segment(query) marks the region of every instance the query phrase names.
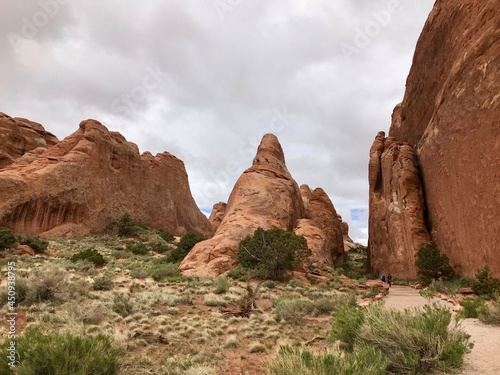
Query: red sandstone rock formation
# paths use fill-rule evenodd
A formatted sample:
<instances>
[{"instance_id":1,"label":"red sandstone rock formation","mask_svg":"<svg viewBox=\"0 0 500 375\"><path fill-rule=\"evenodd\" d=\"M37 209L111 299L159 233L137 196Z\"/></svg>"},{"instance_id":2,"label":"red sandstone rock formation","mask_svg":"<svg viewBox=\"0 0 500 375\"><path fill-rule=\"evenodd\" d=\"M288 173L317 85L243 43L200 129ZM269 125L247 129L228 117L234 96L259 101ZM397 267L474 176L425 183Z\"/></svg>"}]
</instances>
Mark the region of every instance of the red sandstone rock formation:
<instances>
[{"instance_id":1,"label":"red sandstone rock formation","mask_svg":"<svg viewBox=\"0 0 500 375\"><path fill-rule=\"evenodd\" d=\"M219 202L215 204L214 203L213 207L209 220L213 225L216 230L224 217L227 205L225 202Z\"/></svg>"},{"instance_id":2,"label":"red sandstone rock formation","mask_svg":"<svg viewBox=\"0 0 500 375\"><path fill-rule=\"evenodd\" d=\"M411 146L396 142L390 138L385 138L384 132L379 132L370 151L369 174L370 203L369 232L369 261L372 269L380 273L391 273L401 278L417 278L417 270L415 266L415 259L418 249L430 240L425 224L424 213L424 201L416 157Z\"/></svg>"},{"instance_id":3,"label":"red sandstone rock formation","mask_svg":"<svg viewBox=\"0 0 500 375\"><path fill-rule=\"evenodd\" d=\"M399 142L408 142L414 149L420 167L428 212L428 225L432 239L437 243L439 249L450 258L450 262L459 273L466 276L472 276L478 268L488 265L493 275L500 278L500 257L498 252L500 241L499 218L500 212L500 75L500 14L497 0L477 0L464 2L457 0L438 0L430 14L417 45L403 100L395 109L389 135ZM370 226L370 248L392 241L392 237L383 240L385 234L374 232ZM389 259L390 255L378 252L379 256ZM371 211L381 209L373 206Z\"/></svg>"},{"instance_id":4,"label":"red sandstone rock formation","mask_svg":"<svg viewBox=\"0 0 500 375\"><path fill-rule=\"evenodd\" d=\"M237 181L228 201L222 220L215 234L212 238L197 244L180 265L182 274L196 276L217 276L236 266L239 243L246 237L253 234L258 227L268 229L275 227L290 231L294 230L296 234L304 236L312 252L311 260L319 269L321 265L333 266L335 260L343 257L342 227L334 207L327 195L322 189L312 190L306 185L299 187L286 168L283 150L277 138L271 134L266 134L260 144L252 166L244 172ZM214 212L223 211L214 205Z\"/></svg>"},{"instance_id":5,"label":"red sandstone rock formation","mask_svg":"<svg viewBox=\"0 0 500 375\"><path fill-rule=\"evenodd\" d=\"M290 231L294 229L297 220L306 216L298 185L292 177L286 167L283 151L277 138L271 134L265 134L260 144L252 166L242 173L234 187L228 201L225 215L214 236L210 239L198 243L181 263L180 268L184 275L201 276L217 276L235 267L239 242L260 227L267 229L275 227Z\"/></svg>"},{"instance_id":6,"label":"red sandstone rock formation","mask_svg":"<svg viewBox=\"0 0 500 375\"><path fill-rule=\"evenodd\" d=\"M306 239L312 252L312 262L318 262L332 266L337 259L344 260L344 248L342 232L342 226L337 213L330 199L323 189L319 188L312 190L306 185L301 185L300 190L303 201L307 202L306 207L306 221L299 222L296 230L296 234L303 235ZM316 226L324 234L324 238L319 238L316 231L311 226Z\"/></svg>"},{"instance_id":7,"label":"red sandstone rock formation","mask_svg":"<svg viewBox=\"0 0 500 375\"><path fill-rule=\"evenodd\" d=\"M77 131L62 141L38 154L19 158L12 164L0 170L0 225L6 226L19 233L42 234L49 236L78 236L93 232L102 231L109 222L118 218L125 213L129 213L133 221L139 222L154 228L167 230L176 234L191 230L210 236L212 229L210 223L197 207L191 195L186 171L183 162L167 152L153 156L147 152L140 155L136 145L128 142L118 133L112 132L95 120L86 120L81 123Z\"/></svg>"},{"instance_id":8,"label":"red sandstone rock formation","mask_svg":"<svg viewBox=\"0 0 500 375\"><path fill-rule=\"evenodd\" d=\"M46 148L56 144L58 140L54 135L46 131L41 124L36 123L22 118L13 118L5 114L0 112L0 169L9 165L16 159L22 156L29 151L34 150L35 153L41 153Z\"/></svg>"}]
</instances>

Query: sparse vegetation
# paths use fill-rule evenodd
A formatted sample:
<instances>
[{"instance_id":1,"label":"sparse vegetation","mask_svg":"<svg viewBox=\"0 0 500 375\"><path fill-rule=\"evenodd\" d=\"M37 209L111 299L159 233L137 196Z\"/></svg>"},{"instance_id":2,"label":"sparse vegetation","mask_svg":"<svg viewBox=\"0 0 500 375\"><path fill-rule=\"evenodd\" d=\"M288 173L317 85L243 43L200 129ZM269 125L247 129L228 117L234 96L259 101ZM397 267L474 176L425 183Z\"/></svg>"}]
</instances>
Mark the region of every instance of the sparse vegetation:
<instances>
[{"instance_id":1,"label":"sparse vegetation","mask_svg":"<svg viewBox=\"0 0 500 375\"><path fill-rule=\"evenodd\" d=\"M491 277L489 268L490 267L486 266L476 272L476 280L472 283L472 288L475 294L489 298L494 298L495 294L500 293L500 280L495 278Z\"/></svg>"},{"instance_id":2,"label":"sparse vegetation","mask_svg":"<svg viewBox=\"0 0 500 375\"><path fill-rule=\"evenodd\" d=\"M294 233L275 228L268 230L259 228L254 233L254 235L246 237L239 245L238 260L239 264L255 271L255 276L262 279L267 279L278 280L283 278L285 272L296 267L300 260L304 259L311 253L303 236L298 236Z\"/></svg>"},{"instance_id":3,"label":"sparse vegetation","mask_svg":"<svg viewBox=\"0 0 500 375\"><path fill-rule=\"evenodd\" d=\"M0 227L0 250L3 249L8 249L12 247L17 243L17 239L13 232L9 229L4 227Z\"/></svg>"},{"instance_id":4,"label":"sparse vegetation","mask_svg":"<svg viewBox=\"0 0 500 375\"><path fill-rule=\"evenodd\" d=\"M92 287L92 289L96 291L105 291L110 290L112 289L114 284L112 279L109 276L106 275L95 278Z\"/></svg>"},{"instance_id":5,"label":"sparse vegetation","mask_svg":"<svg viewBox=\"0 0 500 375\"><path fill-rule=\"evenodd\" d=\"M230 287L230 286L229 282L227 278L223 276L218 276L214 281L214 293L217 294L224 294L228 292Z\"/></svg>"},{"instance_id":6,"label":"sparse vegetation","mask_svg":"<svg viewBox=\"0 0 500 375\"><path fill-rule=\"evenodd\" d=\"M201 235L195 232L188 232L181 237L179 242L176 247L171 253L167 261L174 263L178 263L182 261L197 243L203 241L205 238Z\"/></svg>"},{"instance_id":7,"label":"sparse vegetation","mask_svg":"<svg viewBox=\"0 0 500 375\"><path fill-rule=\"evenodd\" d=\"M455 275L454 269L450 266L448 257L444 254L440 253L435 243L432 242L422 246L417 253L416 265L420 282L425 286L429 285L434 280L444 280L453 278Z\"/></svg>"},{"instance_id":8,"label":"sparse vegetation","mask_svg":"<svg viewBox=\"0 0 500 375\"><path fill-rule=\"evenodd\" d=\"M41 254L46 252L47 248L48 248L49 242L37 236L32 236L29 235L25 236L18 236L18 242L22 245L26 245L31 247L37 254Z\"/></svg>"},{"instance_id":9,"label":"sparse vegetation","mask_svg":"<svg viewBox=\"0 0 500 375\"><path fill-rule=\"evenodd\" d=\"M485 312L484 310L482 314L479 314L479 319L484 323L493 325L500 326L500 293L495 295L495 296L489 305L487 306Z\"/></svg>"},{"instance_id":10,"label":"sparse vegetation","mask_svg":"<svg viewBox=\"0 0 500 375\"><path fill-rule=\"evenodd\" d=\"M116 375L120 369L119 358L121 351L113 348L108 337L100 334L94 337L84 337L74 336L68 333L64 334L55 333L45 334L38 327L29 327L16 341L16 347L17 355L15 368L9 367L9 360L6 355L0 356L0 373L7 375L11 374L28 375L60 375L64 374L81 375ZM11 341L7 338L3 344L2 353L6 353Z\"/></svg>"},{"instance_id":11,"label":"sparse vegetation","mask_svg":"<svg viewBox=\"0 0 500 375\"><path fill-rule=\"evenodd\" d=\"M103 256L97 250L93 249L88 249L86 250L78 252L80 253L75 254L70 258L71 262L75 263L79 261L87 261L91 262L96 266L104 265L106 262Z\"/></svg>"}]
</instances>

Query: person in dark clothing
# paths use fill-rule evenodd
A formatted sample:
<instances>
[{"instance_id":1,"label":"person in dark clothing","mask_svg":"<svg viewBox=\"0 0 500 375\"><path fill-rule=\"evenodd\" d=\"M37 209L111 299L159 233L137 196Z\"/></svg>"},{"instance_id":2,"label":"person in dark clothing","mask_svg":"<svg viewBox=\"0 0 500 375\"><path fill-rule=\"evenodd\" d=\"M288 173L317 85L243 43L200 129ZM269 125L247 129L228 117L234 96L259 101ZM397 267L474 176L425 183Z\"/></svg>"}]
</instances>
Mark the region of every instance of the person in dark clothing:
<instances>
[{"instance_id":1,"label":"person in dark clothing","mask_svg":"<svg viewBox=\"0 0 500 375\"><path fill-rule=\"evenodd\" d=\"M385 274L382 274L381 279L381 281L385 283L386 282L386 278Z\"/></svg>"},{"instance_id":2,"label":"person in dark clothing","mask_svg":"<svg viewBox=\"0 0 500 375\"><path fill-rule=\"evenodd\" d=\"M389 273L387 277L387 281L389 285L390 288L392 285L392 275Z\"/></svg>"}]
</instances>

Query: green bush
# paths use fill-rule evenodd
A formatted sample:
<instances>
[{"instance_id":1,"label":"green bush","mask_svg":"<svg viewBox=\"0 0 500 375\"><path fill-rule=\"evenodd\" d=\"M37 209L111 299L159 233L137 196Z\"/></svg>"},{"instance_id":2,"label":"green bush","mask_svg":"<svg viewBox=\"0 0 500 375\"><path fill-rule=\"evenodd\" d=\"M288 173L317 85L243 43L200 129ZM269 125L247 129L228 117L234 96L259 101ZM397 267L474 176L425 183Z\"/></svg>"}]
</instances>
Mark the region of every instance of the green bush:
<instances>
[{"instance_id":1,"label":"green bush","mask_svg":"<svg viewBox=\"0 0 500 375\"><path fill-rule=\"evenodd\" d=\"M132 313L134 309L129 297L130 296L123 293L115 293L113 297L113 301L112 310L118 314L123 317L125 317L131 314L133 314Z\"/></svg>"},{"instance_id":2,"label":"green bush","mask_svg":"<svg viewBox=\"0 0 500 375\"><path fill-rule=\"evenodd\" d=\"M500 280L491 277L489 268L490 267L486 266L476 272L476 280L473 282L472 287L474 293L480 296L484 296L489 298L493 298L496 293L500 292Z\"/></svg>"},{"instance_id":3,"label":"green bush","mask_svg":"<svg viewBox=\"0 0 500 375\"><path fill-rule=\"evenodd\" d=\"M158 232L159 235L164 241L169 242L173 242L175 239L174 235L166 231L161 230L161 231Z\"/></svg>"},{"instance_id":4,"label":"green bush","mask_svg":"<svg viewBox=\"0 0 500 375\"><path fill-rule=\"evenodd\" d=\"M360 330L364 320L364 314L358 307L346 304L339 307L334 316L332 329L329 335L330 341L341 340L351 351L354 346L354 344L359 335Z\"/></svg>"},{"instance_id":5,"label":"green bush","mask_svg":"<svg viewBox=\"0 0 500 375\"><path fill-rule=\"evenodd\" d=\"M229 270L227 275L231 278L236 280L245 281L249 281L251 278L252 274L251 270L248 269L240 265L238 265L233 269Z\"/></svg>"},{"instance_id":6,"label":"green bush","mask_svg":"<svg viewBox=\"0 0 500 375\"><path fill-rule=\"evenodd\" d=\"M417 253L416 265L420 282L425 286L430 284L434 280L441 280L453 278L455 275L454 269L450 266L448 257L444 254L440 254L435 243L432 242L422 246Z\"/></svg>"},{"instance_id":7,"label":"green bush","mask_svg":"<svg viewBox=\"0 0 500 375\"><path fill-rule=\"evenodd\" d=\"M127 212L119 219L117 224L118 230L118 235L121 237L132 237L136 235L137 233L137 229L133 222L131 220L130 216Z\"/></svg>"},{"instance_id":8,"label":"green bush","mask_svg":"<svg viewBox=\"0 0 500 375\"><path fill-rule=\"evenodd\" d=\"M457 322L450 325L452 315L448 308L437 305L427 305L420 309L409 309L402 311L384 308L382 304L374 304L363 310L363 322L355 340L355 345L372 345L378 348L388 359L388 371L392 373L411 374L423 374L435 371L447 371L458 368L462 365L465 354L470 351L469 335L460 329Z\"/></svg>"},{"instance_id":9,"label":"green bush","mask_svg":"<svg viewBox=\"0 0 500 375\"><path fill-rule=\"evenodd\" d=\"M101 334L95 337L79 337L68 334L57 333L45 334L37 327L28 327L22 335L17 337L16 342L17 357L15 361L15 367L9 367L10 360L6 354L10 344L9 338L4 341L0 358L0 375L61 375L65 374L78 375L117 375L120 369L118 358L122 353L118 349L113 349L109 337Z\"/></svg>"},{"instance_id":10,"label":"green bush","mask_svg":"<svg viewBox=\"0 0 500 375\"><path fill-rule=\"evenodd\" d=\"M141 241L128 241L126 244L126 251L128 251L136 255L145 255L149 253L147 246Z\"/></svg>"},{"instance_id":11,"label":"green bush","mask_svg":"<svg viewBox=\"0 0 500 375\"><path fill-rule=\"evenodd\" d=\"M171 246L164 242L164 241L163 241L160 240L156 241L151 244L151 249L155 252L159 254L164 254L168 252L172 249Z\"/></svg>"},{"instance_id":12,"label":"green bush","mask_svg":"<svg viewBox=\"0 0 500 375\"><path fill-rule=\"evenodd\" d=\"M300 260L304 260L311 253L303 236L298 236L294 233L275 228L268 230L259 228L255 231L253 236L248 236L239 244L238 261L243 267L255 270L257 278L277 280L281 279L286 271L294 269L299 264Z\"/></svg>"},{"instance_id":13,"label":"green bush","mask_svg":"<svg viewBox=\"0 0 500 375\"><path fill-rule=\"evenodd\" d=\"M81 251L78 253L73 255L70 259L71 262L75 263L78 261L83 260L81 261L86 260L91 262L95 265L97 266L104 265L106 262L103 256L97 250L93 249L86 249L88 250Z\"/></svg>"},{"instance_id":14,"label":"green bush","mask_svg":"<svg viewBox=\"0 0 500 375\"><path fill-rule=\"evenodd\" d=\"M213 285L215 289L214 288L214 293L217 294L224 294L228 292L230 287L230 284L227 278L223 276L218 276L214 281Z\"/></svg>"},{"instance_id":15,"label":"green bush","mask_svg":"<svg viewBox=\"0 0 500 375\"><path fill-rule=\"evenodd\" d=\"M154 280L158 282L163 281L169 278L177 277L181 275L178 264L168 263L166 264L158 264L151 267L149 274Z\"/></svg>"},{"instance_id":16,"label":"green bush","mask_svg":"<svg viewBox=\"0 0 500 375\"><path fill-rule=\"evenodd\" d=\"M201 235L195 232L188 232L182 236L177 246L171 253L169 257L169 261L173 263L178 263L182 261L197 243L203 241L205 238Z\"/></svg>"},{"instance_id":17,"label":"green bush","mask_svg":"<svg viewBox=\"0 0 500 375\"><path fill-rule=\"evenodd\" d=\"M92 286L92 289L96 291L107 291L112 289L114 284L112 280L109 276L105 275L106 276L101 276L94 279L94 282Z\"/></svg>"},{"instance_id":18,"label":"green bush","mask_svg":"<svg viewBox=\"0 0 500 375\"><path fill-rule=\"evenodd\" d=\"M312 302L308 299L298 298L294 296L282 296L278 298L275 304L275 318L278 322L282 320L290 324L299 324L303 322L305 315L310 314L314 311L314 306Z\"/></svg>"},{"instance_id":19,"label":"green bush","mask_svg":"<svg viewBox=\"0 0 500 375\"><path fill-rule=\"evenodd\" d=\"M458 316L462 318L478 318L482 314L486 314L487 308L485 302L482 298L474 298L470 299L465 299L459 302L463 308L459 311Z\"/></svg>"},{"instance_id":20,"label":"green bush","mask_svg":"<svg viewBox=\"0 0 500 375\"><path fill-rule=\"evenodd\" d=\"M49 243L49 242L36 236L20 236L19 235L18 240L21 245L25 245L29 246L38 254L45 253L48 247Z\"/></svg>"},{"instance_id":21,"label":"green bush","mask_svg":"<svg viewBox=\"0 0 500 375\"><path fill-rule=\"evenodd\" d=\"M17 243L17 239L16 237L10 229L4 227L0 227L0 250L3 249L8 249L12 247Z\"/></svg>"},{"instance_id":22,"label":"green bush","mask_svg":"<svg viewBox=\"0 0 500 375\"><path fill-rule=\"evenodd\" d=\"M271 361L267 375L289 375L293 374L302 375L343 375L347 374L356 375L360 374L379 375L386 375L387 360L379 350L370 346L365 346L358 349L351 353L342 353L338 351L326 351L325 353L316 355L306 350L286 346L282 346L276 358Z\"/></svg>"},{"instance_id":23,"label":"green bush","mask_svg":"<svg viewBox=\"0 0 500 375\"><path fill-rule=\"evenodd\" d=\"M482 314L479 314L479 319L484 323L493 325L500 326L500 293L496 294L491 303Z\"/></svg>"}]
</instances>

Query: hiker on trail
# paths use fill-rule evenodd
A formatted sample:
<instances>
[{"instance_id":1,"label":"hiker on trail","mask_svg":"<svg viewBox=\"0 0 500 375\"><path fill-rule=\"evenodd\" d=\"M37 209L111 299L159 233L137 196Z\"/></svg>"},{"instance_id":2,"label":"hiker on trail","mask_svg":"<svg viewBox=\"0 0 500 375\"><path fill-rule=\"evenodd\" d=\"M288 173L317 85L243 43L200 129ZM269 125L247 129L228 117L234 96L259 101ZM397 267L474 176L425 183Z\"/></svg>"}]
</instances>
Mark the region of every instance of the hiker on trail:
<instances>
[{"instance_id":1,"label":"hiker on trail","mask_svg":"<svg viewBox=\"0 0 500 375\"><path fill-rule=\"evenodd\" d=\"M390 288L392 285L392 275L389 273L387 277L387 281L389 285Z\"/></svg>"},{"instance_id":2,"label":"hiker on trail","mask_svg":"<svg viewBox=\"0 0 500 375\"><path fill-rule=\"evenodd\" d=\"M386 278L385 274L382 274L381 279L381 281L385 283L386 282Z\"/></svg>"}]
</instances>

